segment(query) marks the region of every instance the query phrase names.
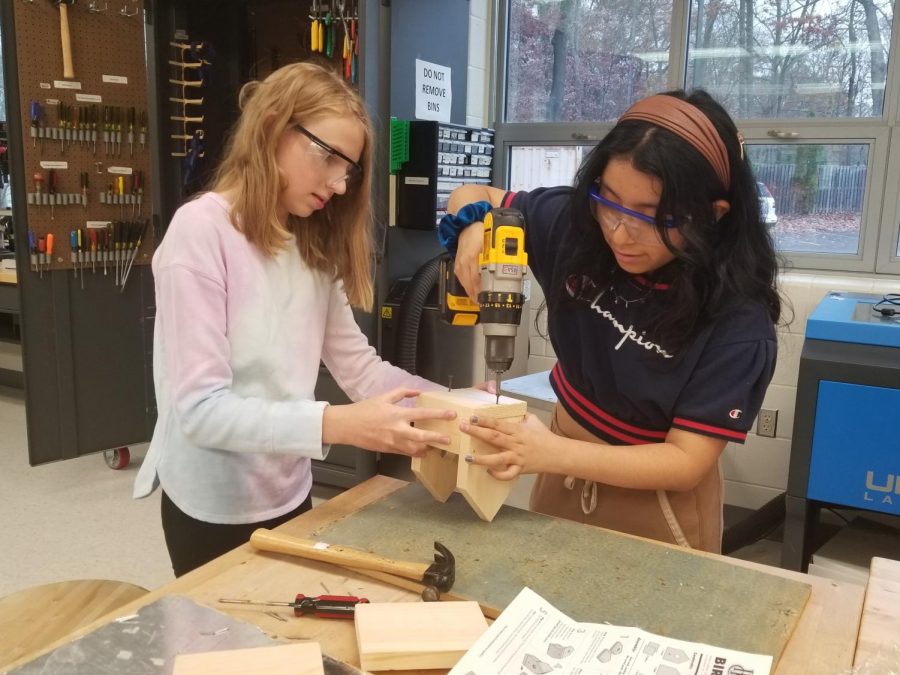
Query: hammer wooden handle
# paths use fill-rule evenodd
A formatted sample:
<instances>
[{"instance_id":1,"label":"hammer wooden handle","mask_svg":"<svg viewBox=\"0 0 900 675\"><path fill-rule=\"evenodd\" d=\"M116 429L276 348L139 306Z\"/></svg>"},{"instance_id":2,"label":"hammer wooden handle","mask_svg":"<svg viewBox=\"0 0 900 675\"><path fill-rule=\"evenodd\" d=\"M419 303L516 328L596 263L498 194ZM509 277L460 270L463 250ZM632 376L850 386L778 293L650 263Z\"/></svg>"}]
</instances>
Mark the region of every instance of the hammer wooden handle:
<instances>
[{"instance_id":1,"label":"hammer wooden handle","mask_svg":"<svg viewBox=\"0 0 900 675\"><path fill-rule=\"evenodd\" d=\"M74 73L72 59L71 41L69 27L67 9L65 2L61 2L59 7L61 34L61 42L63 62L63 71L64 78L74 78Z\"/></svg>"},{"instance_id":2,"label":"hammer wooden handle","mask_svg":"<svg viewBox=\"0 0 900 675\"><path fill-rule=\"evenodd\" d=\"M343 566L382 572L421 582L430 564L397 561L354 549L297 538L260 528L254 531L250 539L250 544L257 550L281 553Z\"/></svg>"}]
</instances>

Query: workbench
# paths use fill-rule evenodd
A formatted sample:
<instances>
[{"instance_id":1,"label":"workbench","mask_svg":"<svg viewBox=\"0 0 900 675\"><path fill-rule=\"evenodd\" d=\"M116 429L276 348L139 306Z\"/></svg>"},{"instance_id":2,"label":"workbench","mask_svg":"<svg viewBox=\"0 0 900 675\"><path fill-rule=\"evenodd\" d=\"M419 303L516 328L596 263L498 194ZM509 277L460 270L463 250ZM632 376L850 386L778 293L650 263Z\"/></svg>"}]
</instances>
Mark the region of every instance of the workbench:
<instances>
[{"instance_id":1,"label":"workbench","mask_svg":"<svg viewBox=\"0 0 900 675\"><path fill-rule=\"evenodd\" d=\"M324 653L352 665L359 664L352 622L293 617L285 611L281 613L286 620L265 613L266 608L217 604L220 597L286 600L297 594L348 594L368 597L372 602L413 601L419 599L415 593L390 586L350 573L346 574L332 566L280 555L259 553L246 544L146 595L70 635L38 653L30 654L9 667L15 667L150 603L170 595L182 595L238 619L257 625L268 634L282 638L318 641ZM784 578L801 581L812 586L812 594L774 673L781 675L835 673L852 667L864 597L864 588L745 561L699 552L689 554L714 558L729 565L753 569ZM383 476L376 476L285 524L277 530L295 537L309 537L313 532L345 518L404 487L406 482Z\"/></svg>"}]
</instances>

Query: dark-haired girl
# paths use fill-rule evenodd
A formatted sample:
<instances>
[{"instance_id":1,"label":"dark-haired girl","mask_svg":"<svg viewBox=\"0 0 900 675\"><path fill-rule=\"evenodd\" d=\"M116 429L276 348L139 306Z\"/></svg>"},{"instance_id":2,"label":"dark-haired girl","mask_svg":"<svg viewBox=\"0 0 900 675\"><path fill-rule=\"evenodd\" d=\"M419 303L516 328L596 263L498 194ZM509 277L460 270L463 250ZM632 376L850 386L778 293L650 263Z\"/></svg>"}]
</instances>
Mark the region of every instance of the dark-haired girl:
<instances>
[{"instance_id":1,"label":"dark-haired girl","mask_svg":"<svg viewBox=\"0 0 900 675\"><path fill-rule=\"evenodd\" d=\"M550 430L530 415L519 425L483 419L461 423L464 431L493 445L497 452L466 459L487 468L498 479L511 479L525 472L538 474L530 501L533 510L651 538L718 553L721 546L723 498L719 459L728 441L742 443L759 409L773 373L776 354L775 328L781 309L775 282L777 263L772 241L759 215L755 180L738 131L726 111L705 92L677 92L652 96L635 103L591 153L578 173L575 185L514 193L467 184L453 192L441 233L451 248L458 245L456 273L473 298L479 289L478 254L482 246L480 220L492 206L510 206L524 213L530 267L546 298L549 337L559 360L550 376L558 401Z\"/></svg>"}]
</instances>

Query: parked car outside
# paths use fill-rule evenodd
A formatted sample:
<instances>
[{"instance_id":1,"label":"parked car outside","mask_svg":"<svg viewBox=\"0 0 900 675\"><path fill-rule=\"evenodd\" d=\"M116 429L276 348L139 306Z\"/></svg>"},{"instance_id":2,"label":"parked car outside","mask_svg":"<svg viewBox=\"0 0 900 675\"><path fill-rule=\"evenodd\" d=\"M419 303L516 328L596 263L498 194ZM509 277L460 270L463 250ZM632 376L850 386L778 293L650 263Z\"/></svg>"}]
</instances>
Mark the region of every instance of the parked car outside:
<instances>
[{"instance_id":1,"label":"parked car outside","mask_svg":"<svg viewBox=\"0 0 900 675\"><path fill-rule=\"evenodd\" d=\"M777 217L774 197L764 183L756 181L759 202L760 216L761 220L770 228L774 228L777 223Z\"/></svg>"}]
</instances>

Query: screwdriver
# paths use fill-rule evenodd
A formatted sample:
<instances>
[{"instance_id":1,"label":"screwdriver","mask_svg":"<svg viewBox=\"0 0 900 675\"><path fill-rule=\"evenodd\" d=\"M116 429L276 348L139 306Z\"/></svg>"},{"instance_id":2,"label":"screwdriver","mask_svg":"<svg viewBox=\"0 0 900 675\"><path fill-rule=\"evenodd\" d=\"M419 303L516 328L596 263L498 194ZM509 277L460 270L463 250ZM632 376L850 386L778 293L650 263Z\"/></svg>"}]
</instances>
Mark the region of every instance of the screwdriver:
<instances>
[{"instance_id":1,"label":"screwdriver","mask_svg":"<svg viewBox=\"0 0 900 675\"><path fill-rule=\"evenodd\" d=\"M45 246L46 254L47 258L46 263L46 268L49 274L50 265L52 262L52 257L54 245L55 236L53 233L49 233L46 235Z\"/></svg>"},{"instance_id":2,"label":"screwdriver","mask_svg":"<svg viewBox=\"0 0 900 675\"><path fill-rule=\"evenodd\" d=\"M91 106L90 119L90 136L93 147L93 155L97 155L97 146L98 126L99 110L98 106L95 104Z\"/></svg>"},{"instance_id":3,"label":"screwdriver","mask_svg":"<svg viewBox=\"0 0 900 675\"><path fill-rule=\"evenodd\" d=\"M77 231L73 230L70 233L70 245L71 251L70 258L73 268L73 275L76 279L78 275L78 238Z\"/></svg>"},{"instance_id":4,"label":"screwdriver","mask_svg":"<svg viewBox=\"0 0 900 675\"><path fill-rule=\"evenodd\" d=\"M43 268L46 262L46 238L42 236L38 240L38 254L39 278L43 278Z\"/></svg>"},{"instance_id":5,"label":"screwdriver","mask_svg":"<svg viewBox=\"0 0 900 675\"><path fill-rule=\"evenodd\" d=\"M37 246L34 231L29 229L27 234L28 238L28 244L31 256L31 265L32 271L38 271L39 261L38 263Z\"/></svg>"},{"instance_id":6,"label":"screwdriver","mask_svg":"<svg viewBox=\"0 0 900 675\"><path fill-rule=\"evenodd\" d=\"M39 135L41 135L42 141L42 149L43 147L43 137L40 133L39 129L40 125L40 119L42 112L40 104L36 100L32 100L30 104L30 114L31 126L30 133L33 140L33 147L36 147L36 141Z\"/></svg>"},{"instance_id":7,"label":"screwdriver","mask_svg":"<svg viewBox=\"0 0 900 675\"><path fill-rule=\"evenodd\" d=\"M103 261L103 270L104 276L107 276L107 269L108 271L107 263L111 248L111 225L107 225L103 233L102 242L103 253L102 257Z\"/></svg>"},{"instance_id":8,"label":"screwdriver","mask_svg":"<svg viewBox=\"0 0 900 675\"><path fill-rule=\"evenodd\" d=\"M90 260L93 274L96 274L96 261L98 245L98 238L96 229L89 229L88 233L90 244Z\"/></svg>"},{"instance_id":9,"label":"screwdriver","mask_svg":"<svg viewBox=\"0 0 900 675\"><path fill-rule=\"evenodd\" d=\"M134 133L136 117L136 109L130 106L128 114L128 140L130 147L130 157L134 158Z\"/></svg>"},{"instance_id":10,"label":"screwdriver","mask_svg":"<svg viewBox=\"0 0 900 675\"><path fill-rule=\"evenodd\" d=\"M312 597L298 594L293 602L255 601L249 600L220 598L218 602L225 604L280 606L292 607L295 616L299 617L309 614L322 618L353 619L355 612L355 605L362 603L368 603L369 599L352 596L344 596L324 595Z\"/></svg>"},{"instance_id":11,"label":"screwdriver","mask_svg":"<svg viewBox=\"0 0 900 675\"><path fill-rule=\"evenodd\" d=\"M35 192L35 204L39 213L42 199L42 191L44 180L44 176L43 172L35 172L33 175L33 180Z\"/></svg>"},{"instance_id":12,"label":"screwdriver","mask_svg":"<svg viewBox=\"0 0 900 675\"><path fill-rule=\"evenodd\" d=\"M84 285L85 249L85 243L83 235L83 231L80 227L77 231L78 256L80 264L80 281L81 289L84 290Z\"/></svg>"},{"instance_id":13,"label":"screwdriver","mask_svg":"<svg viewBox=\"0 0 900 675\"><path fill-rule=\"evenodd\" d=\"M58 187L58 177L54 169L49 169L48 174L48 197L50 205L51 215L51 220L54 220L54 209Z\"/></svg>"},{"instance_id":14,"label":"screwdriver","mask_svg":"<svg viewBox=\"0 0 900 675\"><path fill-rule=\"evenodd\" d=\"M88 172L81 172L80 176L82 201L82 206L86 211L88 200L89 176Z\"/></svg>"},{"instance_id":15,"label":"screwdriver","mask_svg":"<svg viewBox=\"0 0 900 675\"><path fill-rule=\"evenodd\" d=\"M123 292L126 283L132 269L147 230L149 225L149 220L145 220L142 226L136 222L132 224L135 226L134 232L138 233L136 240L132 242L132 246L133 250L127 263L127 267L124 271L120 292ZM131 231L129 233L129 239L133 239Z\"/></svg>"},{"instance_id":16,"label":"screwdriver","mask_svg":"<svg viewBox=\"0 0 900 675\"><path fill-rule=\"evenodd\" d=\"M142 151L145 149L146 140L147 132L147 111L141 111L139 118L139 139Z\"/></svg>"}]
</instances>

